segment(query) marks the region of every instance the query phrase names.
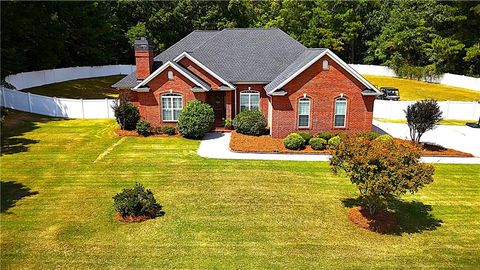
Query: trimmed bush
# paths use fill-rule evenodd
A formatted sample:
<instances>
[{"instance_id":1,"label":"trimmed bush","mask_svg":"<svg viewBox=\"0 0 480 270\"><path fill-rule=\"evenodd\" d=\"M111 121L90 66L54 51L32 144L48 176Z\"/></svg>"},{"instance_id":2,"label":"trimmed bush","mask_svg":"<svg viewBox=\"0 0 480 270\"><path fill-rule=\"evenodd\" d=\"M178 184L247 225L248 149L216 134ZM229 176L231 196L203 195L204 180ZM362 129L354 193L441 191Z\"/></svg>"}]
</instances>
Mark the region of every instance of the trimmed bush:
<instances>
[{"instance_id":1,"label":"trimmed bush","mask_svg":"<svg viewBox=\"0 0 480 270\"><path fill-rule=\"evenodd\" d=\"M379 136L374 140L383 141L392 141L393 139L393 137L387 134L384 134Z\"/></svg>"},{"instance_id":2,"label":"trimmed bush","mask_svg":"<svg viewBox=\"0 0 480 270\"><path fill-rule=\"evenodd\" d=\"M116 104L112 106L116 120L122 130L135 130L137 122L139 121L140 117L139 111L138 108L131 103L129 102L125 103L117 102Z\"/></svg>"},{"instance_id":3,"label":"trimmed bush","mask_svg":"<svg viewBox=\"0 0 480 270\"><path fill-rule=\"evenodd\" d=\"M123 191L117 194L113 198L115 211L119 213L123 217L130 216L137 217L142 216L146 216L152 218L156 217L162 214L162 206L157 203L152 192L149 190L144 188L143 184L136 183L134 187L130 189L123 189Z\"/></svg>"},{"instance_id":4,"label":"trimmed bush","mask_svg":"<svg viewBox=\"0 0 480 270\"><path fill-rule=\"evenodd\" d=\"M302 136L297 133L290 133L283 141L284 145L287 149L294 150L298 150L303 149L305 144L305 140L302 137Z\"/></svg>"},{"instance_id":5,"label":"trimmed bush","mask_svg":"<svg viewBox=\"0 0 480 270\"><path fill-rule=\"evenodd\" d=\"M369 139L369 140L373 140L379 137L381 135L373 131L367 131L365 132L358 133L359 138L360 137L363 137Z\"/></svg>"},{"instance_id":6,"label":"trimmed bush","mask_svg":"<svg viewBox=\"0 0 480 270\"><path fill-rule=\"evenodd\" d=\"M310 144L312 148L312 149L317 150L322 150L326 149L328 143L325 139L321 138L313 138L311 139L310 140Z\"/></svg>"},{"instance_id":7,"label":"trimmed bush","mask_svg":"<svg viewBox=\"0 0 480 270\"><path fill-rule=\"evenodd\" d=\"M180 113L177 125L179 131L184 137L196 139L202 138L205 134L211 130L214 120L214 112L211 106L198 100L192 100L187 103Z\"/></svg>"},{"instance_id":8,"label":"trimmed bush","mask_svg":"<svg viewBox=\"0 0 480 270\"><path fill-rule=\"evenodd\" d=\"M305 145L308 145L310 140L312 137L311 133L307 132L297 132L297 134L298 134L304 139L305 143Z\"/></svg>"},{"instance_id":9,"label":"trimmed bush","mask_svg":"<svg viewBox=\"0 0 480 270\"><path fill-rule=\"evenodd\" d=\"M224 128L228 130L232 130L233 128L233 122L232 120L227 118L226 120L225 118L224 124Z\"/></svg>"},{"instance_id":10,"label":"trimmed bush","mask_svg":"<svg viewBox=\"0 0 480 270\"><path fill-rule=\"evenodd\" d=\"M331 132L326 131L324 132L319 132L316 136L317 138L321 138L327 141L334 136Z\"/></svg>"},{"instance_id":11,"label":"trimmed bush","mask_svg":"<svg viewBox=\"0 0 480 270\"><path fill-rule=\"evenodd\" d=\"M165 126L161 128L163 134L171 135L175 135L176 134L176 130L175 127L169 126Z\"/></svg>"},{"instance_id":12,"label":"trimmed bush","mask_svg":"<svg viewBox=\"0 0 480 270\"><path fill-rule=\"evenodd\" d=\"M139 135L147 136L151 134L151 127L150 122L149 122L146 120L141 120L137 123L136 128L136 130Z\"/></svg>"},{"instance_id":13,"label":"trimmed bush","mask_svg":"<svg viewBox=\"0 0 480 270\"><path fill-rule=\"evenodd\" d=\"M341 137L337 135L333 137L328 140L328 145L334 148L335 148L339 145L341 141Z\"/></svg>"},{"instance_id":14,"label":"trimmed bush","mask_svg":"<svg viewBox=\"0 0 480 270\"><path fill-rule=\"evenodd\" d=\"M246 110L236 115L233 121L233 125L237 132L247 135L252 135L259 136L265 134L265 130L267 123L265 118L260 111L252 111Z\"/></svg>"}]
</instances>

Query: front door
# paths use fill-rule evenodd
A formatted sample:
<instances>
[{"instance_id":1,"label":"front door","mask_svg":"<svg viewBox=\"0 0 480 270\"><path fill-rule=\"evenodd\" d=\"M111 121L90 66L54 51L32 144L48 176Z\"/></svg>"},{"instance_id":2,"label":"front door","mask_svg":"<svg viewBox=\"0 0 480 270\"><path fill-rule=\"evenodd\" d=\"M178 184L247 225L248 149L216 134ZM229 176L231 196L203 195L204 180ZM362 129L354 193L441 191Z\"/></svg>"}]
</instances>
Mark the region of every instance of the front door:
<instances>
[{"instance_id":1,"label":"front door","mask_svg":"<svg viewBox=\"0 0 480 270\"><path fill-rule=\"evenodd\" d=\"M214 127L222 127L224 124L224 120L226 116L226 115L225 92L215 91L209 91L211 92L207 92L208 100L208 104L212 106L214 113Z\"/></svg>"}]
</instances>

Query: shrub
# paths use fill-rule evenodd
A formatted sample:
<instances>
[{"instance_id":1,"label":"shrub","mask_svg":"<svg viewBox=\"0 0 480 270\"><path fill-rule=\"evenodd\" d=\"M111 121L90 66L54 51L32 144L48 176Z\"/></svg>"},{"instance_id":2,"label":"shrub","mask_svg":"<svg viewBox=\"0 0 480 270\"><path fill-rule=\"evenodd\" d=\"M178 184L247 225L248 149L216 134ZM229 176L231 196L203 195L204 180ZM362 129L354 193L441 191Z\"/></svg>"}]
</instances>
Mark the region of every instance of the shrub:
<instances>
[{"instance_id":1,"label":"shrub","mask_svg":"<svg viewBox=\"0 0 480 270\"><path fill-rule=\"evenodd\" d=\"M308 145L310 140L312 137L311 133L307 132L297 132L297 134L298 134L304 139L305 143L305 145Z\"/></svg>"},{"instance_id":2,"label":"shrub","mask_svg":"<svg viewBox=\"0 0 480 270\"><path fill-rule=\"evenodd\" d=\"M224 124L224 128L228 130L232 130L233 128L233 122L232 120L227 118L226 120L225 118Z\"/></svg>"},{"instance_id":3,"label":"shrub","mask_svg":"<svg viewBox=\"0 0 480 270\"><path fill-rule=\"evenodd\" d=\"M151 132L151 127L150 122L149 122L146 120L141 120L137 123L136 128L136 130L139 135L148 136Z\"/></svg>"},{"instance_id":4,"label":"shrub","mask_svg":"<svg viewBox=\"0 0 480 270\"><path fill-rule=\"evenodd\" d=\"M112 107L117 122L122 130L134 130L136 127L136 125L140 118L139 112L138 108L131 103L130 102L122 103L118 100Z\"/></svg>"},{"instance_id":5,"label":"shrub","mask_svg":"<svg viewBox=\"0 0 480 270\"><path fill-rule=\"evenodd\" d=\"M393 137L387 134L384 134L379 136L374 140L381 141L392 141L393 139Z\"/></svg>"},{"instance_id":6,"label":"shrub","mask_svg":"<svg viewBox=\"0 0 480 270\"><path fill-rule=\"evenodd\" d=\"M323 150L325 149L327 145L327 141L325 139L321 138L313 138L311 139L310 140L310 144L312 149L317 150Z\"/></svg>"},{"instance_id":7,"label":"shrub","mask_svg":"<svg viewBox=\"0 0 480 270\"><path fill-rule=\"evenodd\" d=\"M326 132L321 132L316 135L317 138L321 138L327 141L334 136L333 135L331 132L325 131Z\"/></svg>"},{"instance_id":8,"label":"shrub","mask_svg":"<svg viewBox=\"0 0 480 270\"><path fill-rule=\"evenodd\" d=\"M333 148L339 147L337 146L339 145L341 141L341 137L337 135L333 137L328 140L328 145L332 147Z\"/></svg>"},{"instance_id":9,"label":"shrub","mask_svg":"<svg viewBox=\"0 0 480 270\"><path fill-rule=\"evenodd\" d=\"M345 138L336 150L330 161L331 169L335 173L341 170L345 171L351 182L356 185L360 193L360 198L363 204L370 212L373 215L378 206L382 206L390 200L398 197L408 192L414 193L424 186L432 182L434 170L433 166L420 162L420 149L412 143L392 140L393 141L384 142L377 140L370 140L363 137L351 136Z\"/></svg>"},{"instance_id":10,"label":"shrub","mask_svg":"<svg viewBox=\"0 0 480 270\"><path fill-rule=\"evenodd\" d=\"M284 145L287 149L294 150L298 150L303 149L304 145L305 145L305 141L302 137L302 136L297 133L290 133L283 141Z\"/></svg>"},{"instance_id":11,"label":"shrub","mask_svg":"<svg viewBox=\"0 0 480 270\"><path fill-rule=\"evenodd\" d=\"M163 126L165 127L161 127L162 133L165 134L170 135L174 135L176 134L176 130L175 127L169 126Z\"/></svg>"},{"instance_id":12,"label":"shrub","mask_svg":"<svg viewBox=\"0 0 480 270\"><path fill-rule=\"evenodd\" d=\"M260 111L252 111L246 110L236 115L233 121L233 125L237 132L247 135L253 135L257 136L265 134L265 129L267 124L266 119Z\"/></svg>"},{"instance_id":13,"label":"shrub","mask_svg":"<svg viewBox=\"0 0 480 270\"><path fill-rule=\"evenodd\" d=\"M426 132L435 128L442 119L442 112L436 100L422 100L408 106L405 111L406 115L407 123L410 130L410 136L412 141L419 143L422 135Z\"/></svg>"},{"instance_id":14,"label":"shrub","mask_svg":"<svg viewBox=\"0 0 480 270\"><path fill-rule=\"evenodd\" d=\"M136 183L132 189L123 189L123 191L117 194L113 197L115 210L123 217L130 216L147 216L151 218L161 215L162 211L161 212L162 206L157 203L152 192L148 189L146 190L142 184Z\"/></svg>"},{"instance_id":15,"label":"shrub","mask_svg":"<svg viewBox=\"0 0 480 270\"><path fill-rule=\"evenodd\" d=\"M177 125L179 131L184 137L197 139L202 138L205 134L211 130L214 120L214 112L211 106L198 100L192 100L187 103L180 113Z\"/></svg>"},{"instance_id":16,"label":"shrub","mask_svg":"<svg viewBox=\"0 0 480 270\"><path fill-rule=\"evenodd\" d=\"M358 133L359 138L360 137L363 137L369 139L369 140L373 140L379 137L381 135L373 131L367 131L365 132Z\"/></svg>"}]
</instances>

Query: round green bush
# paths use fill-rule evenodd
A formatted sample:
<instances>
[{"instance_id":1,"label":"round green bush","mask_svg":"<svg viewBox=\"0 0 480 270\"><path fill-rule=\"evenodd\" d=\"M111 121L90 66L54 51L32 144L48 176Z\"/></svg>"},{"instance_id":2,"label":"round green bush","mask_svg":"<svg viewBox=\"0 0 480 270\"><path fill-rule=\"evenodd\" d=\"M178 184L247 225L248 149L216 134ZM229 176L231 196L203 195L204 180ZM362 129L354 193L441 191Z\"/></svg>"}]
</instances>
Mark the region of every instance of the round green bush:
<instances>
[{"instance_id":1,"label":"round green bush","mask_svg":"<svg viewBox=\"0 0 480 270\"><path fill-rule=\"evenodd\" d=\"M211 106L198 100L194 100L188 102L181 112L178 120L177 127L179 131L184 137L197 139L202 138L205 134L211 130L214 120L214 112Z\"/></svg>"},{"instance_id":2,"label":"round green bush","mask_svg":"<svg viewBox=\"0 0 480 270\"><path fill-rule=\"evenodd\" d=\"M304 140L305 141L305 145L308 145L310 140L312 137L311 133L302 131L301 132L297 132Z\"/></svg>"},{"instance_id":3,"label":"round green bush","mask_svg":"<svg viewBox=\"0 0 480 270\"><path fill-rule=\"evenodd\" d=\"M297 133L290 133L283 141L284 145L287 149L294 150L298 150L303 149L305 144L305 140Z\"/></svg>"},{"instance_id":4,"label":"round green bush","mask_svg":"<svg viewBox=\"0 0 480 270\"><path fill-rule=\"evenodd\" d=\"M393 139L393 137L388 134L384 134L379 136L374 140L385 141L392 141Z\"/></svg>"},{"instance_id":5,"label":"round green bush","mask_svg":"<svg viewBox=\"0 0 480 270\"><path fill-rule=\"evenodd\" d=\"M327 141L334 136L333 135L331 132L326 131L324 132L319 132L316 136L317 138L321 138Z\"/></svg>"},{"instance_id":6,"label":"round green bush","mask_svg":"<svg viewBox=\"0 0 480 270\"><path fill-rule=\"evenodd\" d=\"M112 106L116 120L122 130L134 130L136 127L136 125L140 118L140 116L138 108L131 103L130 102L124 103L117 102L116 104Z\"/></svg>"},{"instance_id":7,"label":"round green bush","mask_svg":"<svg viewBox=\"0 0 480 270\"><path fill-rule=\"evenodd\" d=\"M162 206L157 203L152 192L148 189L146 190L142 184L136 183L134 187L130 189L123 189L123 191L117 194L113 197L115 210L123 217L130 216L146 216L152 218L156 217L162 214Z\"/></svg>"},{"instance_id":8,"label":"round green bush","mask_svg":"<svg viewBox=\"0 0 480 270\"><path fill-rule=\"evenodd\" d=\"M171 126L165 126L161 128L162 133L165 134L170 135L174 135L176 134L176 130L175 127Z\"/></svg>"},{"instance_id":9,"label":"round green bush","mask_svg":"<svg viewBox=\"0 0 480 270\"><path fill-rule=\"evenodd\" d=\"M310 144L312 148L312 149L317 150L322 150L326 149L327 145L328 142L325 139L321 138L314 138L310 139Z\"/></svg>"},{"instance_id":10,"label":"round green bush","mask_svg":"<svg viewBox=\"0 0 480 270\"><path fill-rule=\"evenodd\" d=\"M136 130L139 135L148 136L151 132L151 126L149 122L145 120L141 120L137 123L136 128Z\"/></svg>"},{"instance_id":11,"label":"round green bush","mask_svg":"<svg viewBox=\"0 0 480 270\"><path fill-rule=\"evenodd\" d=\"M328 140L328 145L334 148L338 146L339 145L341 141L341 137L337 135L333 137Z\"/></svg>"},{"instance_id":12,"label":"round green bush","mask_svg":"<svg viewBox=\"0 0 480 270\"><path fill-rule=\"evenodd\" d=\"M242 134L249 135L253 135L257 136L265 134L265 130L267 123L265 118L260 111L252 111L246 110L236 115L233 121L233 125L236 131Z\"/></svg>"},{"instance_id":13,"label":"round green bush","mask_svg":"<svg viewBox=\"0 0 480 270\"><path fill-rule=\"evenodd\" d=\"M369 140L373 140L379 137L381 135L373 131L367 131L365 132L358 133L359 138L360 137L363 137L369 139Z\"/></svg>"}]
</instances>

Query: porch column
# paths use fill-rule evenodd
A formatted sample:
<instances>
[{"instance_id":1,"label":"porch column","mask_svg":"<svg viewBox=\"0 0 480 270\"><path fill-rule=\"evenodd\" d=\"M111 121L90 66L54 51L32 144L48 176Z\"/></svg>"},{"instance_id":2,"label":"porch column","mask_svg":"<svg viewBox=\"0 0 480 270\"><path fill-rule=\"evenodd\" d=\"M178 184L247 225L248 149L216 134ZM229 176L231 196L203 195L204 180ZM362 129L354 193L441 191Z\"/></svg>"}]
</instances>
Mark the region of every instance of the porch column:
<instances>
[{"instance_id":1,"label":"porch column","mask_svg":"<svg viewBox=\"0 0 480 270\"><path fill-rule=\"evenodd\" d=\"M233 91L228 91L227 90L225 99L226 109L226 119L232 119L232 110L233 108L232 104L233 97Z\"/></svg>"}]
</instances>

